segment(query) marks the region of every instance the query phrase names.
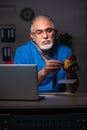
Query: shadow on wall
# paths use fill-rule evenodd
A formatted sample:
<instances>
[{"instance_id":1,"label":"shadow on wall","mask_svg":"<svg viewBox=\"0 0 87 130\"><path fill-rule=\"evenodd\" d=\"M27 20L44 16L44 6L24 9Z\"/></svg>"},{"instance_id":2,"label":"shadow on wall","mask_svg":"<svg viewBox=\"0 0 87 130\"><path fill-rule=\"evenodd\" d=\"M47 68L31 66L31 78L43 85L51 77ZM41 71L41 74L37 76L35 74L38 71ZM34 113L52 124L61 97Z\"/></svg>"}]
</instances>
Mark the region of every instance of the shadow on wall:
<instances>
[{"instance_id":1,"label":"shadow on wall","mask_svg":"<svg viewBox=\"0 0 87 130\"><path fill-rule=\"evenodd\" d=\"M56 34L55 41L63 44L71 48L72 49L73 49L73 45L72 40L73 37L69 34L67 32L65 33L60 33L60 32L56 30Z\"/></svg>"}]
</instances>

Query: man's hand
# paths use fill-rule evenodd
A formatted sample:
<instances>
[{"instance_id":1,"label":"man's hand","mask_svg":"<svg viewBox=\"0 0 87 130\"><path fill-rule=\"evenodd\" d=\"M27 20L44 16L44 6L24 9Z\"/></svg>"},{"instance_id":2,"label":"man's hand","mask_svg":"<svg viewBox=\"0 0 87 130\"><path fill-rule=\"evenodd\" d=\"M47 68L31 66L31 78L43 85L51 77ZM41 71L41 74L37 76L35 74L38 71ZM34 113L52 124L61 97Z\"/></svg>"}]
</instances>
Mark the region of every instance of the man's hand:
<instances>
[{"instance_id":1,"label":"man's hand","mask_svg":"<svg viewBox=\"0 0 87 130\"><path fill-rule=\"evenodd\" d=\"M64 70L69 73L70 71L70 73L73 72L77 71L79 68L79 67L76 56L73 54L69 56L68 59L65 60L62 66L63 66Z\"/></svg>"},{"instance_id":2,"label":"man's hand","mask_svg":"<svg viewBox=\"0 0 87 130\"><path fill-rule=\"evenodd\" d=\"M50 74L51 73L58 72L60 70L61 64L58 60L46 60L48 59L45 60L46 64L44 68L38 72L38 83L39 85L42 81L43 80L47 77L46 76Z\"/></svg>"},{"instance_id":3,"label":"man's hand","mask_svg":"<svg viewBox=\"0 0 87 130\"><path fill-rule=\"evenodd\" d=\"M67 73L67 78L70 79L76 79L76 82L72 84L67 84L66 86L68 91L72 93L74 93L77 89L79 85L79 79L77 75L77 73L76 73L79 68L79 67L76 56L73 54L69 56L68 59L65 60L63 64L63 67L64 69Z\"/></svg>"},{"instance_id":4,"label":"man's hand","mask_svg":"<svg viewBox=\"0 0 87 130\"><path fill-rule=\"evenodd\" d=\"M46 73L47 74L48 74L59 71L61 66L61 63L57 60L46 60L46 65L44 69L44 70Z\"/></svg>"}]
</instances>

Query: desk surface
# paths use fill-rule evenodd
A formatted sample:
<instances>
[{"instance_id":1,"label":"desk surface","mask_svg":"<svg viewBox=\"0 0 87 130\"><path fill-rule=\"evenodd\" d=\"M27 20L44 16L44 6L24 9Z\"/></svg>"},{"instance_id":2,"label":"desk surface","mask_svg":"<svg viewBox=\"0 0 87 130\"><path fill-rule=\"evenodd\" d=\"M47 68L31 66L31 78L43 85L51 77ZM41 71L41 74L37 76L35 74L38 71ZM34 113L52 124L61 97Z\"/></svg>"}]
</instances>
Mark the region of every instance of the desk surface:
<instances>
[{"instance_id":1,"label":"desk surface","mask_svg":"<svg viewBox=\"0 0 87 130\"><path fill-rule=\"evenodd\" d=\"M29 109L33 108L38 109L51 108L49 109L54 108L79 108L77 107L82 108L87 108L87 92L81 93L69 94L71 93L66 92L64 93L41 93L40 95L45 97L42 100L38 101L0 101L0 109Z\"/></svg>"}]
</instances>

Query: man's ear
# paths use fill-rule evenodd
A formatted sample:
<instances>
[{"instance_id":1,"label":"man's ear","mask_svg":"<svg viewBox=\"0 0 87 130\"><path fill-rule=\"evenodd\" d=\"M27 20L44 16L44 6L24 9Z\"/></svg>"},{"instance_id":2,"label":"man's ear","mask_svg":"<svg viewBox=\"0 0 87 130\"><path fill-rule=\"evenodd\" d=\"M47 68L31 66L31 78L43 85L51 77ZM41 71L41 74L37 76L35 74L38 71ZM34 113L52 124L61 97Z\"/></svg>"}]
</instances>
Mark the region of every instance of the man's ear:
<instances>
[{"instance_id":1,"label":"man's ear","mask_svg":"<svg viewBox=\"0 0 87 130\"><path fill-rule=\"evenodd\" d=\"M33 36L32 32L30 32L30 37L34 42L34 34Z\"/></svg>"}]
</instances>

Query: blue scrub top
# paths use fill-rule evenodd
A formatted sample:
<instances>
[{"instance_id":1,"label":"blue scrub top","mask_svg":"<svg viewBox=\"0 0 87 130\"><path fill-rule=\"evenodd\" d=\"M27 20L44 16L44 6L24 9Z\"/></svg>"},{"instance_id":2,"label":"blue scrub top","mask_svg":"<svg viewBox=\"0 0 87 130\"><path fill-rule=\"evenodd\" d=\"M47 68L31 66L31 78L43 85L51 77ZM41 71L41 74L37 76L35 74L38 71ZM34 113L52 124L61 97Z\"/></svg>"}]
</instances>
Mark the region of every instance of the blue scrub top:
<instances>
[{"instance_id":1,"label":"blue scrub top","mask_svg":"<svg viewBox=\"0 0 87 130\"><path fill-rule=\"evenodd\" d=\"M39 51L38 50L34 42L32 40L23 45L17 48L14 58L14 64L36 64L38 67L38 71L39 71L43 68L44 68L46 63L43 58ZM58 73L56 73L56 79L54 88L53 86L53 75L54 75L53 73L47 76L42 82L39 86L38 88L39 92L44 92L48 91L51 92L49 91L57 92L61 92L65 91L65 85L63 84L58 84L58 80L62 79L66 79L67 78L67 74L66 73L63 69L62 67ZM68 47L64 45L59 43L55 43L55 46L53 51L52 54L49 55L49 59L55 59L61 62L63 62L66 58L67 60L68 56L72 54L72 50Z\"/></svg>"}]
</instances>

